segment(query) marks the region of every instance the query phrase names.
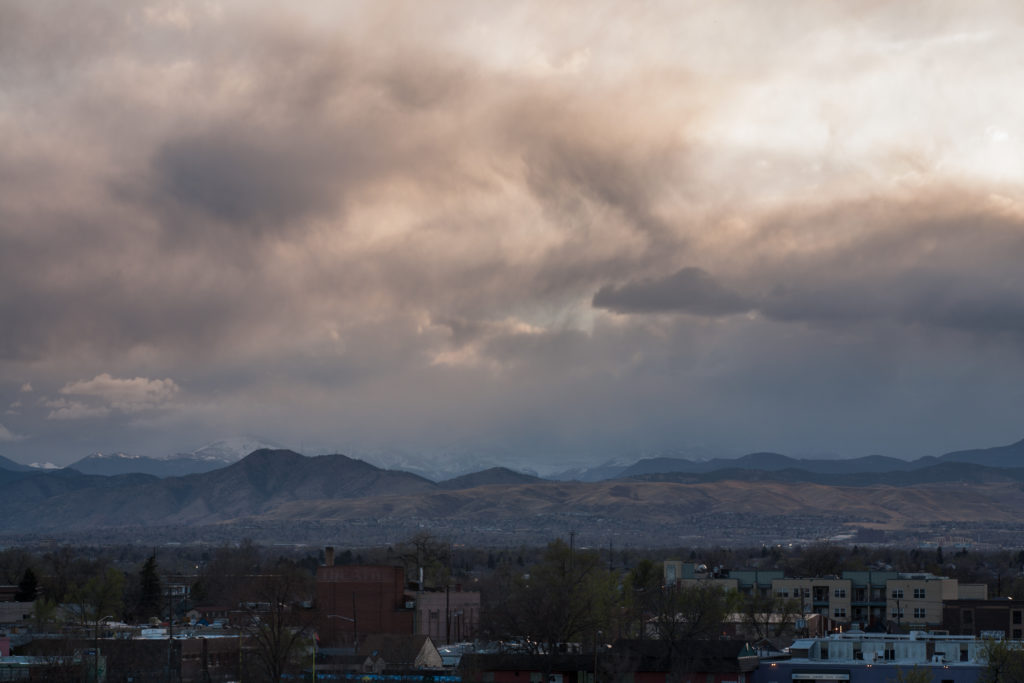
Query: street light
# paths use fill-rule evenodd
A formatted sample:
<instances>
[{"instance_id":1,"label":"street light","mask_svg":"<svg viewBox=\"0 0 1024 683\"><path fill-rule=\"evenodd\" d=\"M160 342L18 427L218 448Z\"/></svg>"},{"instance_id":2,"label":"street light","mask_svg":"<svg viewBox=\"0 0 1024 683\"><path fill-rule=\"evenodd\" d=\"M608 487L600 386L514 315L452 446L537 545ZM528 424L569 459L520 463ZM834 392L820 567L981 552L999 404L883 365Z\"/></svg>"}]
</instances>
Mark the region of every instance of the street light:
<instances>
[{"instance_id":1,"label":"street light","mask_svg":"<svg viewBox=\"0 0 1024 683\"><path fill-rule=\"evenodd\" d=\"M98 674L99 674L98 657L99 657L98 646L99 622L113 619L113 615L107 615L97 619L94 624L94 683L99 683L99 679Z\"/></svg>"}]
</instances>

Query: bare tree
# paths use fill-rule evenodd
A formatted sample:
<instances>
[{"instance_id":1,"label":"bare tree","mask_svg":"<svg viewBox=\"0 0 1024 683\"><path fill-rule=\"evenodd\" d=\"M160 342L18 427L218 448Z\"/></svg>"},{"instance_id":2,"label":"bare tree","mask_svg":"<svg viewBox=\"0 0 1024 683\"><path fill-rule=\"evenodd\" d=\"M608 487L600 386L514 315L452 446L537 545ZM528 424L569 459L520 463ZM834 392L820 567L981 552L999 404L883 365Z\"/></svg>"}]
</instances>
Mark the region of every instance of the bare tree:
<instances>
[{"instance_id":1,"label":"bare tree","mask_svg":"<svg viewBox=\"0 0 1024 683\"><path fill-rule=\"evenodd\" d=\"M446 585L450 577L449 567L451 559L450 544L428 531L420 531L399 546L399 556L405 568L406 576L418 581L419 570L423 568L424 582L427 586L436 588Z\"/></svg>"},{"instance_id":2,"label":"bare tree","mask_svg":"<svg viewBox=\"0 0 1024 683\"><path fill-rule=\"evenodd\" d=\"M283 675L293 673L300 668L305 643L310 637L309 629L315 613L306 607L312 594L312 577L294 564L286 561L281 561L269 572L252 577L247 583L247 597L243 605L247 623L243 625L243 630L251 646L251 654L257 669L266 681L280 681Z\"/></svg>"},{"instance_id":3,"label":"bare tree","mask_svg":"<svg viewBox=\"0 0 1024 683\"><path fill-rule=\"evenodd\" d=\"M801 606L798 600L788 599L772 595L759 595L755 590L752 595L744 597L742 601L742 612L743 622L752 637L759 639L778 637L791 633L801 612Z\"/></svg>"},{"instance_id":4,"label":"bare tree","mask_svg":"<svg viewBox=\"0 0 1024 683\"><path fill-rule=\"evenodd\" d=\"M705 640L718 637L721 633L725 619L735 606L736 596L708 583L678 586L666 586L662 593L653 622L655 634L661 639L671 642Z\"/></svg>"},{"instance_id":5,"label":"bare tree","mask_svg":"<svg viewBox=\"0 0 1024 683\"><path fill-rule=\"evenodd\" d=\"M530 567L527 573L512 570L511 566L504 569L488 603L489 629L496 636L526 638L525 645L536 653L544 652L555 653L560 643L572 642L592 643L600 630L608 633L616 597L612 578L596 552L573 551L562 540L549 544L542 560Z\"/></svg>"}]
</instances>

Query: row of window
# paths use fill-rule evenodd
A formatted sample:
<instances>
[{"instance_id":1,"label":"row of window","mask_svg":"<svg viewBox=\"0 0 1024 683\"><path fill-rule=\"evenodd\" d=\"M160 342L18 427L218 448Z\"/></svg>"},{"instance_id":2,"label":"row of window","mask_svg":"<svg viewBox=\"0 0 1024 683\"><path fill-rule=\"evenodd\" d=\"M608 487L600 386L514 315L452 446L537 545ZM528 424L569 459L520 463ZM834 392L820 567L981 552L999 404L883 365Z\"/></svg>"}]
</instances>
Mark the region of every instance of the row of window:
<instances>
[{"instance_id":1,"label":"row of window","mask_svg":"<svg viewBox=\"0 0 1024 683\"><path fill-rule=\"evenodd\" d=\"M797 587L792 589L792 597L796 598L805 597L810 597L810 589ZM913 593L913 599L926 599L926 588L914 588ZM833 592L833 597L838 598L846 598L847 592L845 588L835 588ZM904 589L892 589L891 596L894 599L904 599ZM776 591L777 597L790 598L790 589L781 589Z\"/></svg>"},{"instance_id":2,"label":"row of window","mask_svg":"<svg viewBox=\"0 0 1024 683\"><path fill-rule=\"evenodd\" d=\"M927 618L927 612L926 608L920 607L915 607L913 610L913 617L916 619L923 619ZM835 607L832 615L837 618L845 618L847 615L847 611L845 607ZM902 618L905 614L905 610L902 608L893 608L891 612L891 617L895 619Z\"/></svg>"}]
</instances>

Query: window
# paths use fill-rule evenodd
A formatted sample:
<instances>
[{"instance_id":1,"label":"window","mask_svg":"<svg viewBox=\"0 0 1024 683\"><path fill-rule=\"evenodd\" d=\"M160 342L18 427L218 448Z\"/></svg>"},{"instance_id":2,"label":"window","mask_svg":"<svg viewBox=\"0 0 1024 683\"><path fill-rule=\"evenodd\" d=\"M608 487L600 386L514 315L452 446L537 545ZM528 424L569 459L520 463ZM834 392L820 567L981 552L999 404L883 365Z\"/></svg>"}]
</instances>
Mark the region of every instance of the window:
<instances>
[{"instance_id":1,"label":"window","mask_svg":"<svg viewBox=\"0 0 1024 683\"><path fill-rule=\"evenodd\" d=\"M918 619L922 619L926 618L926 608L916 607L914 609L914 618Z\"/></svg>"},{"instance_id":2,"label":"window","mask_svg":"<svg viewBox=\"0 0 1024 683\"><path fill-rule=\"evenodd\" d=\"M834 617L840 617L844 618L847 616L845 607L836 607L834 610Z\"/></svg>"},{"instance_id":3,"label":"window","mask_svg":"<svg viewBox=\"0 0 1024 683\"><path fill-rule=\"evenodd\" d=\"M1012 638L1015 640L1020 640L1022 636L1022 630L1020 629L1013 629L1012 632Z\"/></svg>"},{"instance_id":4,"label":"window","mask_svg":"<svg viewBox=\"0 0 1024 683\"><path fill-rule=\"evenodd\" d=\"M839 598L846 598L846 588L836 588L834 591L834 597Z\"/></svg>"},{"instance_id":5,"label":"window","mask_svg":"<svg viewBox=\"0 0 1024 683\"><path fill-rule=\"evenodd\" d=\"M893 599L902 599L904 596L902 587L898 589L893 589L891 595Z\"/></svg>"},{"instance_id":6,"label":"window","mask_svg":"<svg viewBox=\"0 0 1024 683\"><path fill-rule=\"evenodd\" d=\"M904 608L899 608L893 607L891 611L891 618L901 618L904 614Z\"/></svg>"},{"instance_id":7,"label":"window","mask_svg":"<svg viewBox=\"0 0 1024 683\"><path fill-rule=\"evenodd\" d=\"M914 590L913 597L916 599L926 599L926 589L922 588L915 588Z\"/></svg>"},{"instance_id":8,"label":"window","mask_svg":"<svg viewBox=\"0 0 1024 683\"><path fill-rule=\"evenodd\" d=\"M1022 610L1013 610L1012 615L1012 623L1016 625L1022 623Z\"/></svg>"},{"instance_id":9,"label":"window","mask_svg":"<svg viewBox=\"0 0 1024 683\"><path fill-rule=\"evenodd\" d=\"M884 653L884 660L889 661L895 661L895 652L894 648L890 645L885 648Z\"/></svg>"},{"instance_id":10,"label":"window","mask_svg":"<svg viewBox=\"0 0 1024 683\"><path fill-rule=\"evenodd\" d=\"M787 590L778 590L777 592L777 596L785 598L789 598L789 591Z\"/></svg>"}]
</instances>

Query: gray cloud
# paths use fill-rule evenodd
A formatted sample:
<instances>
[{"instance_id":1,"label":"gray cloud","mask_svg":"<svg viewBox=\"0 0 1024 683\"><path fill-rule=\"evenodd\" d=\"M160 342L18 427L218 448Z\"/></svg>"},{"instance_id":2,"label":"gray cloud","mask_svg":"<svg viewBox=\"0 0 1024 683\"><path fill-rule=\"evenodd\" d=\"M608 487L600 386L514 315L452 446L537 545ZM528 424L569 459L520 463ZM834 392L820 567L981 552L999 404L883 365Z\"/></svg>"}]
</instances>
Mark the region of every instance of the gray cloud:
<instances>
[{"instance_id":1,"label":"gray cloud","mask_svg":"<svg viewBox=\"0 0 1024 683\"><path fill-rule=\"evenodd\" d=\"M938 406L930 398L953 386L991 394L1000 406L1019 404L1011 380L1023 378L1018 348L1022 311L1019 164L1024 110L1005 65L1020 58L1019 40L1003 30L1016 10L998 2L968 13L946 8L922 24L887 6L800 4L786 25L766 34L763 10L740 4L657 5L637 14L610 4L559 13L537 4L481 8L476 3L446 2L428 9L387 3L306 5L284 12L272 4L152 1L145 4L7 4L0 7L0 278L0 400L23 402L4 424L21 453L175 448L174 437L253 429L281 441L440 446L453 441L516 444L526 452L614 455L617 449L715 441L742 449L867 443L837 416L863 415L864 430L910 450L939 442L888 425L928 432L928 421L971 426L944 439L1012 432L1018 422L995 407L980 415L968 405ZM123 389L120 378L174 378L174 401L114 403L96 394L60 393L64 387ZM993 362L955 374L982 347ZM25 401L19 390L27 377L44 403ZM805 438L807 412L813 412L816 436Z\"/></svg>"},{"instance_id":2,"label":"gray cloud","mask_svg":"<svg viewBox=\"0 0 1024 683\"><path fill-rule=\"evenodd\" d=\"M344 194L341 187L331 188L324 178L326 158L319 158L331 153L325 149L313 150L313 156L304 158L303 151L295 149L295 143L261 135L244 141L233 131L221 130L200 136L174 140L164 144L155 156L154 165L162 190L179 202L198 209L226 224L246 230L284 229L308 215L334 208Z\"/></svg>"},{"instance_id":3,"label":"gray cloud","mask_svg":"<svg viewBox=\"0 0 1024 683\"><path fill-rule=\"evenodd\" d=\"M737 293L721 285L708 273L699 267L683 267L672 275L659 279L647 279L629 282L620 286L605 285L594 295L593 306L622 313L682 312L713 317L744 312L752 309L752 304Z\"/></svg>"},{"instance_id":4,"label":"gray cloud","mask_svg":"<svg viewBox=\"0 0 1024 683\"><path fill-rule=\"evenodd\" d=\"M871 220L871 229L858 229L854 238L806 253L788 251L758 259L733 278L748 295L741 295L700 268L686 267L665 278L647 278L599 288L592 305L619 313L653 313L676 312L715 317L754 311L772 320L843 326L867 325L882 321L931 328L943 328L983 336L1024 331L1024 279L1016 265L1024 255L1024 220L997 210L987 196L958 191L951 197L913 202L875 200L870 208L860 204L831 207L827 212L795 213L765 221L765 234L786 233L786 239L813 241L824 225L843 233L848 224Z\"/></svg>"}]
</instances>

